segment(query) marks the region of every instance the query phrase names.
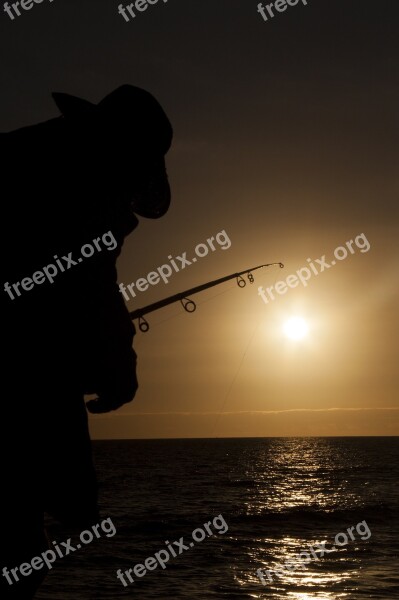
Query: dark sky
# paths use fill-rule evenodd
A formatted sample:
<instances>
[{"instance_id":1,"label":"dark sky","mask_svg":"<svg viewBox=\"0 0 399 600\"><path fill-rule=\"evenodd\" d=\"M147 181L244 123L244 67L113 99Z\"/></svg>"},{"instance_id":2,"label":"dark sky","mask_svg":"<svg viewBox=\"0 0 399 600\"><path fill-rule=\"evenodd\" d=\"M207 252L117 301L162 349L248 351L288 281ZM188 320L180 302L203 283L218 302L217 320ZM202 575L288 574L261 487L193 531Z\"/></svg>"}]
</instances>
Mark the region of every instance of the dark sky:
<instances>
[{"instance_id":1,"label":"dark sky","mask_svg":"<svg viewBox=\"0 0 399 600\"><path fill-rule=\"evenodd\" d=\"M118 1L45 0L13 21L2 11L0 17L0 45L2 55L0 113L2 132L59 115L50 95L52 91L68 92L96 102L123 82L147 88L160 100L173 124L176 137L167 161L174 201L168 214L158 222L143 221L125 245L118 267L120 282L131 283L186 250L189 256L197 244L225 229L232 247L218 250L127 303L130 310L197 284L265 262L283 260L286 270L274 269L256 274L256 283L242 291L232 284L197 297L199 303L206 301L194 315L188 316L176 305L151 316L151 332L137 335L135 346L139 356L140 390L134 402L111 417L93 418L93 436L128 437L166 437L228 435L336 435L399 434L398 364L398 43L397 26L399 6L396 0L307 0L265 22L257 12L257 0L161 0L127 23L117 12ZM363 233L370 244L369 252L357 252L311 281L265 304L257 292L258 285L270 286L306 265L307 258L331 257L335 248ZM281 326L294 314L305 318L310 334L298 344L283 338ZM28 157L21 152L21 174Z\"/></svg>"}]
</instances>

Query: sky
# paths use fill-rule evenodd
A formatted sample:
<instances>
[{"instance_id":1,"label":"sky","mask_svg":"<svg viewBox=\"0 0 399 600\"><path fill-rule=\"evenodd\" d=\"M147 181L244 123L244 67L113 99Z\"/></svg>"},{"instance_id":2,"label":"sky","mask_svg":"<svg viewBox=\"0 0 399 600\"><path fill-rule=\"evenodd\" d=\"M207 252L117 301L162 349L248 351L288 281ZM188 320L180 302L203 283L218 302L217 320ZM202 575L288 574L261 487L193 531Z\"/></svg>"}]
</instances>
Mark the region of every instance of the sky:
<instances>
[{"instance_id":1,"label":"sky","mask_svg":"<svg viewBox=\"0 0 399 600\"><path fill-rule=\"evenodd\" d=\"M161 102L174 127L174 142L166 160L173 198L169 212L157 222L140 218L140 226L125 242L118 264L119 282L129 285L186 252L188 260L195 256L195 247L213 237L214 250L196 261L126 301L129 311L202 283L268 262L283 261L284 270L277 266L253 271L255 281L240 289L234 280L192 297L198 303L196 312L188 315L178 303L147 316L151 329L135 336L140 388L133 402L106 416L90 416L92 438L119 438L382 435L399 435L398 310L399 273L398 238L398 40L396 25L399 10L396 0L307 0L264 21L254 0L161 0L127 22L118 11L119 1L46 0L12 20L1 9L0 20L1 75L0 131L7 131L58 116L50 92L66 92L96 102L120 84L129 83L148 89ZM303 319L309 331L301 340L289 339L283 327L294 315ZM307 277L306 286L294 276Z\"/></svg>"}]
</instances>

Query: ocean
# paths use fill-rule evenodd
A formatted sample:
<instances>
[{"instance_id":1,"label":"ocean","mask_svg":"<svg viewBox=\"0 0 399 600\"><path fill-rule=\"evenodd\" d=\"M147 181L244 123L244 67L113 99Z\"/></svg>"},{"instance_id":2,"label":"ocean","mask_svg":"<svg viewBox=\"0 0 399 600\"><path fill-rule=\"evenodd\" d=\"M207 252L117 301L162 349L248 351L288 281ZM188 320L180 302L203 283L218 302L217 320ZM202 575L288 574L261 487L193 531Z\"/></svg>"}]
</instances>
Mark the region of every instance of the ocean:
<instances>
[{"instance_id":1,"label":"ocean","mask_svg":"<svg viewBox=\"0 0 399 600\"><path fill-rule=\"evenodd\" d=\"M100 484L102 519L110 519L116 531L109 537L100 529L101 536L57 561L36 597L40 600L114 600L119 598L160 599L235 599L322 600L399 599L399 438L344 438L279 438L102 441L94 442L94 452ZM74 546L80 533L73 535L55 523L48 523L49 540L62 542L71 535ZM125 585L116 575L119 568L122 573L131 568L132 583L124 576ZM163 569L154 557L156 553L165 558L165 551L170 556ZM269 570L262 584L257 569Z\"/></svg>"}]
</instances>

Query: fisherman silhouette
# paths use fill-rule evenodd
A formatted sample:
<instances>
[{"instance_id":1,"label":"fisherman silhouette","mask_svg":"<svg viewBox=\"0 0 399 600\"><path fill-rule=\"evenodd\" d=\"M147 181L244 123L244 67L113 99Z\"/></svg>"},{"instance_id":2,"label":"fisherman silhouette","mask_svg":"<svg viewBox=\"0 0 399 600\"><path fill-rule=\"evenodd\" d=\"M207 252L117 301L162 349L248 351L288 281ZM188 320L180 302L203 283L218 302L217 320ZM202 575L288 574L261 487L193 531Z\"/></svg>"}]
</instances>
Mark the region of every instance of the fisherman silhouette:
<instances>
[{"instance_id":1,"label":"fisherman silhouette","mask_svg":"<svg viewBox=\"0 0 399 600\"><path fill-rule=\"evenodd\" d=\"M43 526L43 513L47 513L64 524L81 530L99 522L96 478L92 460L87 414L112 411L132 400L137 390L136 355L132 347L135 331L117 284L116 261L125 238L139 223L136 215L152 219L164 216L171 202L164 157L172 142L172 130L169 120L155 98L145 90L124 84L96 105L67 94L52 94L62 115L49 121L0 135L2 182L2 249L5 260L2 299L3 334L2 461L4 521L1 528L1 598L31 599L46 572L43 566L25 575L17 568L48 548ZM43 272L49 264L58 270L52 281ZM84 404L84 394L96 394L96 399Z\"/></svg>"}]
</instances>

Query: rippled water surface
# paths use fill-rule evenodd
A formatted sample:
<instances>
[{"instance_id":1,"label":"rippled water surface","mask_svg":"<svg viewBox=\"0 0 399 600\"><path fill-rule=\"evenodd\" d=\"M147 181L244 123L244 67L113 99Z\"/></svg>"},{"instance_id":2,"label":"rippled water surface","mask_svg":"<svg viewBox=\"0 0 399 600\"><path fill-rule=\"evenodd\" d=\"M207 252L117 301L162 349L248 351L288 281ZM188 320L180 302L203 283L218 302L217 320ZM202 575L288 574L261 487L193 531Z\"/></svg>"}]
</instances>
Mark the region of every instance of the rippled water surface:
<instances>
[{"instance_id":1,"label":"rippled water surface","mask_svg":"<svg viewBox=\"0 0 399 600\"><path fill-rule=\"evenodd\" d=\"M94 448L101 489L101 505L104 518L110 517L116 528L115 536L101 538L58 561L37 597L41 600L109 600L117 598L163 599L186 598L203 600L207 598L317 600L399 599L399 438L318 438L300 439L257 439L116 441L95 442ZM169 560L165 569L159 567L124 587L116 577L117 569L124 571L167 547L165 543L183 538L185 545L190 544L192 531L219 516L228 524L228 530L207 537ZM50 540L62 541L73 535L52 524L49 530ZM256 573L259 568L270 572L263 585ZM289 558L291 568L281 568Z\"/></svg>"}]
</instances>

